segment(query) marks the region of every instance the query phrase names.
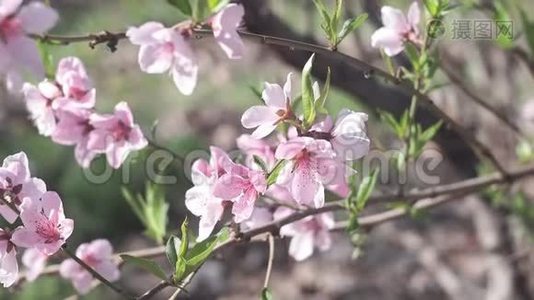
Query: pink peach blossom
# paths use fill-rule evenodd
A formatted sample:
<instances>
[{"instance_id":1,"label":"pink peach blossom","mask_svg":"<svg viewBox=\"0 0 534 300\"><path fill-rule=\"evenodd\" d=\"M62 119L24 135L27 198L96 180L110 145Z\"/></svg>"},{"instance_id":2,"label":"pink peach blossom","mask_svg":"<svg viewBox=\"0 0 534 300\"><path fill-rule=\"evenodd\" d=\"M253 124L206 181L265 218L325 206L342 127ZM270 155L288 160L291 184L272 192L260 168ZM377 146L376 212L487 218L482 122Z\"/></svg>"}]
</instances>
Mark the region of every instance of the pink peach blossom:
<instances>
[{"instance_id":1,"label":"pink peach blossom","mask_svg":"<svg viewBox=\"0 0 534 300\"><path fill-rule=\"evenodd\" d=\"M0 195L5 201L9 201L19 208L25 198L38 199L46 192L46 184L40 179L31 177L30 171L28 165L28 160L26 155L23 151L7 157L3 161L2 167L0 167ZM15 212L8 206L2 202L0 202L0 213L9 223L13 223L18 218L18 214Z\"/></svg>"},{"instance_id":2,"label":"pink peach blossom","mask_svg":"<svg viewBox=\"0 0 534 300\"><path fill-rule=\"evenodd\" d=\"M199 159L193 163L191 176L194 186L187 190L185 196L185 204L188 210L195 215L200 217L199 226L199 231L197 241L201 241L208 238L216 224L221 218L224 211L223 200L213 195L213 188L217 179L225 173L224 166L231 163L230 157L221 149L214 146L210 147L211 157L209 162L203 159Z\"/></svg>"},{"instance_id":3,"label":"pink peach blossom","mask_svg":"<svg viewBox=\"0 0 534 300\"><path fill-rule=\"evenodd\" d=\"M354 160L364 157L369 151L370 141L366 133L366 126L365 124L368 118L367 114L359 112L355 112L348 109L342 109L337 116L335 124L333 123L331 117L327 116L320 122L311 127L311 132L317 132L326 133L327 140L332 144L332 146L336 153L336 158L340 160Z\"/></svg>"},{"instance_id":4,"label":"pink peach blossom","mask_svg":"<svg viewBox=\"0 0 534 300\"><path fill-rule=\"evenodd\" d=\"M243 223L245 229L250 229L257 228L261 226L265 225L272 221L273 221L273 214L268 208L262 207L255 207L249 219L245 220Z\"/></svg>"},{"instance_id":5,"label":"pink peach blossom","mask_svg":"<svg viewBox=\"0 0 534 300\"><path fill-rule=\"evenodd\" d=\"M58 121L55 129L51 137L54 142L64 145L75 145L75 158L79 165L85 168L89 167L92 160L97 155L97 151L90 149L88 145L89 141L89 137L94 128L90 123L90 117L93 113L89 110L81 109L71 109L58 110L56 114Z\"/></svg>"},{"instance_id":6,"label":"pink peach blossom","mask_svg":"<svg viewBox=\"0 0 534 300\"><path fill-rule=\"evenodd\" d=\"M151 74L168 72L172 75L175 85L183 94L188 95L192 94L197 82L198 65L197 60L189 44L185 33L180 32L180 28L165 28L162 24L155 22L148 22L139 27L131 27L126 34L132 44L140 46L138 60L141 70Z\"/></svg>"},{"instance_id":7,"label":"pink peach blossom","mask_svg":"<svg viewBox=\"0 0 534 300\"><path fill-rule=\"evenodd\" d=\"M289 253L295 260L300 261L304 260L312 255L316 246L321 251L326 251L331 247L332 243L329 231L334 227L334 219L332 213L323 213L315 216L309 216L300 220L283 226L280 230L280 235L291 237ZM290 215L294 212L292 209L285 207L279 207L274 214L274 220L280 220Z\"/></svg>"},{"instance_id":8,"label":"pink peach blossom","mask_svg":"<svg viewBox=\"0 0 534 300\"><path fill-rule=\"evenodd\" d=\"M265 87L262 93L262 100L265 102L266 106L252 106L243 113L241 120L242 126L248 129L255 128L257 129L252 133L252 137L259 139L265 137L271 133L276 129L277 125L291 114L291 103L292 99L291 90L291 82L292 74L289 73L283 88L277 84L265 83Z\"/></svg>"},{"instance_id":9,"label":"pink peach blossom","mask_svg":"<svg viewBox=\"0 0 534 300\"><path fill-rule=\"evenodd\" d=\"M249 218L250 218L256 201L261 194L265 193L267 187L266 182L265 174L262 172L250 169L242 165L231 163L225 167L226 174L222 175L217 181L213 189L214 196L233 202L232 212L234 216L234 220L237 224Z\"/></svg>"},{"instance_id":10,"label":"pink peach blossom","mask_svg":"<svg viewBox=\"0 0 534 300\"><path fill-rule=\"evenodd\" d=\"M39 275L41 274L45 267L49 256L45 254L34 248L28 248L23 254L22 259L22 263L26 269L26 275L25 277L28 282L31 282L38 278Z\"/></svg>"},{"instance_id":11,"label":"pink peach blossom","mask_svg":"<svg viewBox=\"0 0 534 300\"><path fill-rule=\"evenodd\" d=\"M230 59L239 59L242 57L244 50L244 45L242 40L237 31L237 29L242 21L244 14L244 9L242 5L232 3L227 5L213 17L211 24L215 38L219 45Z\"/></svg>"},{"instance_id":12,"label":"pink peach blossom","mask_svg":"<svg viewBox=\"0 0 534 300\"><path fill-rule=\"evenodd\" d=\"M76 256L79 258L110 282L117 281L120 277L120 272L116 263L113 258L113 249L108 240L102 239L98 239L88 243L84 243L79 246L76 251ZM75 289L76 289L79 294L83 295L89 292L91 288L91 284L93 277L90 273L72 259L67 259L60 264L60 274L63 278L71 280Z\"/></svg>"},{"instance_id":13,"label":"pink peach blossom","mask_svg":"<svg viewBox=\"0 0 534 300\"><path fill-rule=\"evenodd\" d=\"M371 43L372 47L383 48L387 56L395 56L404 50L404 43L409 41L417 44L420 43L418 25L420 21L420 11L417 2L413 2L410 7L407 15L406 16L398 9L388 6L382 7L381 11L383 26L374 32L371 38Z\"/></svg>"},{"instance_id":14,"label":"pink peach blossom","mask_svg":"<svg viewBox=\"0 0 534 300\"><path fill-rule=\"evenodd\" d=\"M61 90L52 82L45 80L40 83L36 86L28 83L24 83L22 90L25 100L27 109L30 113L30 118L32 119L40 134L44 136L50 136L55 130L57 121L53 106L53 102L58 98L62 96Z\"/></svg>"},{"instance_id":15,"label":"pink peach blossom","mask_svg":"<svg viewBox=\"0 0 534 300\"><path fill-rule=\"evenodd\" d=\"M134 123L133 116L127 102L120 102L115 107L114 115L102 115L92 114L90 118L90 124L93 128L89 134L87 145L88 149L99 152L105 153L109 164L114 168L119 168L125 160L130 152L143 149L148 143L138 125Z\"/></svg>"},{"instance_id":16,"label":"pink peach blossom","mask_svg":"<svg viewBox=\"0 0 534 300\"><path fill-rule=\"evenodd\" d=\"M63 96L52 103L55 109L59 108L90 109L94 107L96 99L95 96L96 92L87 73L83 64L79 58L75 57L68 57L60 60L56 73L56 82L61 88Z\"/></svg>"},{"instance_id":17,"label":"pink peach blossom","mask_svg":"<svg viewBox=\"0 0 534 300\"><path fill-rule=\"evenodd\" d=\"M292 196L298 204L307 206L322 207L324 204L324 188L325 184L329 184L335 176L340 170L339 164L335 159L335 154L329 141L319 139L317 140L310 137L296 137L279 145L276 150L275 155L277 159L283 159L291 161L286 166L280 180L286 182L289 190Z\"/></svg>"},{"instance_id":18,"label":"pink peach blossom","mask_svg":"<svg viewBox=\"0 0 534 300\"><path fill-rule=\"evenodd\" d=\"M3 229L0 229L0 282L4 287L8 287L12 285L17 280L18 276L18 265L16 256L17 254L15 245L11 241L11 234Z\"/></svg>"},{"instance_id":19,"label":"pink peach blossom","mask_svg":"<svg viewBox=\"0 0 534 300\"><path fill-rule=\"evenodd\" d=\"M254 162L254 156L256 156L263 160L268 168L274 167L276 160L274 156L274 150L272 146L264 140L255 138L247 134L243 134L237 138L236 142L238 147L246 156L245 164L250 168L259 170L259 166Z\"/></svg>"},{"instance_id":20,"label":"pink peach blossom","mask_svg":"<svg viewBox=\"0 0 534 300\"><path fill-rule=\"evenodd\" d=\"M57 13L51 8L40 2L32 2L21 7L23 0L4 0L0 2L0 75L5 75L7 88L12 92L19 92L22 85L21 72L28 71L36 77L40 79L44 77L44 68L40 58L39 51L34 40L28 37L27 34L43 34L55 25L58 19Z\"/></svg>"},{"instance_id":21,"label":"pink peach blossom","mask_svg":"<svg viewBox=\"0 0 534 300\"><path fill-rule=\"evenodd\" d=\"M13 243L20 247L29 248L34 248L40 251L44 254L49 255L56 253L70 236L73 230L73 220L65 218L61 199L57 193L48 191L42 195L41 199L35 199L25 198L21 206L21 212L20 217L24 226L16 229L13 234L12 239Z\"/></svg>"}]
</instances>

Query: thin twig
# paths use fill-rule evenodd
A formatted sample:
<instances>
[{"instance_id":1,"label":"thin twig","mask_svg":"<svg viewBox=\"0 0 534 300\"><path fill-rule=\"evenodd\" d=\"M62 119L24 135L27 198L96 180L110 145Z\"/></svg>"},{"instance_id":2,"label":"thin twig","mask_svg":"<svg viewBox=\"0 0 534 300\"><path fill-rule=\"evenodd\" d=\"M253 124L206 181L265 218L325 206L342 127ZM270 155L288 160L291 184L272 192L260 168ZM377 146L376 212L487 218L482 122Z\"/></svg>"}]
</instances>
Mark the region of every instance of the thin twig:
<instances>
[{"instance_id":1,"label":"thin twig","mask_svg":"<svg viewBox=\"0 0 534 300\"><path fill-rule=\"evenodd\" d=\"M101 275L95 270L81 259L74 254L70 249L69 250L66 243L62 247L63 252L66 254L82 267L92 275L92 276L100 281L106 285L119 294L128 299L136 299L124 291L120 288L116 286Z\"/></svg>"},{"instance_id":2,"label":"thin twig","mask_svg":"<svg viewBox=\"0 0 534 300\"><path fill-rule=\"evenodd\" d=\"M8 200L3 197L0 197L0 205L7 205L12 211L18 215L20 215L20 211L17 207L13 202Z\"/></svg>"},{"instance_id":3,"label":"thin twig","mask_svg":"<svg viewBox=\"0 0 534 300\"><path fill-rule=\"evenodd\" d=\"M524 137L519 127L510 120L509 120L496 109L487 103L482 99L465 84L463 79L462 79L452 70L443 63L439 65L442 70L452 83L453 83L458 87L470 98L476 103L481 106L496 117L498 119L520 137Z\"/></svg>"},{"instance_id":4,"label":"thin twig","mask_svg":"<svg viewBox=\"0 0 534 300\"><path fill-rule=\"evenodd\" d=\"M534 175L534 165L519 168L510 172L507 178L498 172L475 178L423 189L414 189L402 196L402 199L409 201L416 201L413 207L418 208L429 208L458 198L458 195L462 195L481 191L483 189L495 184L503 184L515 182L525 177ZM287 217L274 221L263 226L242 232L239 237L228 241L218 246L217 249L241 242L247 241L257 236L267 233L277 233L281 227L311 215L314 215L330 211L340 210L344 209L344 200L340 200L331 202L320 208L309 209L296 212ZM359 217L359 224L366 227L370 227L402 216L406 214L406 210L402 209L391 209L378 213ZM142 258L154 258L165 254L165 246L156 247L120 253L115 256L120 265L124 262L119 257L124 254ZM369 203L376 202L391 201L399 198L398 194L387 194L385 195L370 196ZM50 265L40 274L45 275L56 275L59 271L59 265ZM21 273L19 279L25 280L25 274ZM448 195L455 195L452 197L445 197Z\"/></svg>"},{"instance_id":5,"label":"thin twig","mask_svg":"<svg viewBox=\"0 0 534 300\"><path fill-rule=\"evenodd\" d=\"M452 130L456 132L465 143L474 149L476 153L488 159L497 170L506 176L507 172L486 145L480 142L473 134L468 131L438 107L431 98L424 94L414 88L409 80L400 79L377 67L371 65L366 62L338 51L334 51L329 47L292 40L258 34L242 31L238 31L242 37L262 43L287 47L292 50L296 49L304 51L314 52L322 55L334 57L355 68L364 72L365 74L376 75L384 79L397 85L406 92L422 100L422 104L426 105L431 111L445 121ZM71 43L89 41L92 47L101 43L110 43L114 46L121 39L126 38L126 34L121 32L117 33L111 33L106 30L100 33L78 36L36 35L31 35L31 37L46 42L58 42L66 44ZM192 31L196 38L200 38L213 35L212 30L192 28Z\"/></svg>"},{"instance_id":6,"label":"thin twig","mask_svg":"<svg viewBox=\"0 0 534 300\"><path fill-rule=\"evenodd\" d=\"M172 286L167 280L162 280L155 286L137 298L139 300L144 300L149 299L154 296L161 291L167 287Z\"/></svg>"},{"instance_id":7,"label":"thin twig","mask_svg":"<svg viewBox=\"0 0 534 300\"><path fill-rule=\"evenodd\" d=\"M268 234L269 254L268 258L268 262L264 283L264 288L268 288L269 281L271 276L274 258L275 246L274 241L274 237L272 234Z\"/></svg>"}]
</instances>

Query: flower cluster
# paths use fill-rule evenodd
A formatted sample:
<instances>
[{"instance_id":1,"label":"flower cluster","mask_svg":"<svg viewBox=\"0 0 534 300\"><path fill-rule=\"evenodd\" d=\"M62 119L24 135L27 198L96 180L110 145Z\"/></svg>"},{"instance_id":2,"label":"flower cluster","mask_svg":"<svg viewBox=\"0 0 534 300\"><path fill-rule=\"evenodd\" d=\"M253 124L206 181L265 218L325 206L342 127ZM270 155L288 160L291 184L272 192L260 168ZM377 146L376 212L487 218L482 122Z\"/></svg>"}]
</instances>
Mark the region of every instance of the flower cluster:
<instances>
[{"instance_id":1,"label":"flower cluster","mask_svg":"<svg viewBox=\"0 0 534 300\"><path fill-rule=\"evenodd\" d=\"M139 126L134 123L132 114L126 102L122 102L116 105L114 113L101 115L94 111L96 100L96 93L81 61L74 57L63 58L59 63L54 81L46 79L36 86L29 83L24 83L23 90L27 108L40 134L51 137L53 141L59 144L75 146L75 158L82 167L88 167L97 154L105 153L109 164L114 168L119 168L131 151L140 150L148 144Z\"/></svg>"},{"instance_id":2,"label":"flower cluster","mask_svg":"<svg viewBox=\"0 0 534 300\"><path fill-rule=\"evenodd\" d=\"M33 251L25 255L24 261L28 261L37 251L39 256L49 256L55 254L70 236L73 230L73 220L66 218L63 209L62 201L57 193L52 191L47 191L45 183L40 179L31 177L26 153L22 152L6 157L0 170L0 213L6 221L12 224L20 217L21 225L12 230L0 229L0 281L6 288L16 281L18 274L18 265L16 257L18 247L27 248ZM30 277L36 277L33 273Z\"/></svg>"},{"instance_id":3,"label":"flower cluster","mask_svg":"<svg viewBox=\"0 0 534 300\"><path fill-rule=\"evenodd\" d=\"M120 276L120 272L116 263L113 258L113 248L109 241L104 239L98 239L88 243L84 243L79 246L76 251L76 256L107 280L111 282L118 280ZM62 262L60 266L60 274L63 278L71 280L75 288L79 294L83 295L89 292L92 286L93 276L79 264L72 259L67 259Z\"/></svg>"},{"instance_id":4,"label":"flower cluster","mask_svg":"<svg viewBox=\"0 0 534 300\"><path fill-rule=\"evenodd\" d=\"M381 13L382 21L384 26L375 31L371 38L371 46L377 48L383 48L387 56L395 56L404 50L404 44L410 42L419 45L422 43L419 35L418 23L419 24L421 16L420 10L417 2L413 2L410 7L406 16L398 9L388 6L383 6L381 9Z\"/></svg>"},{"instance_id":5,"label":"flower cluster","mask_svg":"<svg viewBox=\"0 0 534 300\"><path fill-rule=\"evenodd\" d=\"M190 40L193 33L191 23L183 23L167 29L163 24L156 22L148 22L138 27L131 27L126 34L132 44L140 46L138 60L141 70L147 73L153 74L168 73L172 75L175 84L179 91L186 95L191 95L197 83L198 65L196 56L190 45ZM220 11L210 18L209 22L216 40L222 49L230 59L238 59L242 57L244 50L244 45L237 31L245 11L242 6L237 4L228 4Z\"/></svg>"},{"instance_id":6,"label":"flower cluster","mask_svg":"<svg viewBox=\"0 0 534 300\"><path fill-rule=\"evenodd\" d=\"M211 147L211 157L209 161L201 159L194 162L191 175L194 186L186 192L186 207L195 215L200 217L198 239L203 240L209 236L227 208L231 208L234 222L249 227L255 227L275 219L280 219L291 213L290 206L296 209L317 208L324 206L326 189L341 197L347 197L349 193L348 178L351 174L350 162L365 156L369 150L370 142L366 134L365 124L367 120L367 114L343 109L334 121L329 115L320 115L308 129L303 126L303 120L297 116L293 108L292 77L290 73L283 87L277 84L266 83L262 95L265 106L254 106L245 111L242 117L242 123L245 128L256 128L252 135L243 135L237 139L237 145L245 157L235 162L222 149ZM333 216L326 213L306 218L296 223L284 226L280 234L292 237L290 253L297 260L305 259L311 255L315 246L322 250L329 248L330 240L328 232L333 226ZM260 206L276 201L278 208L274 212ZM271 139L267 137L283 124L287 130L283 130ZM317 85L315 91L315 99L320 97Z\"/></svg>"},{"instance_id":7,"label":"flower cluster","mask_svg":"<svg viewBox=\"0 0 534 300\"><path fill-rule=\"evenodd\" d=\"M46 32L54 26L58 19L58 15L54 10L39 2L33 2L23 6L21 0L0 0L0 76L5 77L7 89L11 92L19 92L22 85L22 81L21 72L28 72L39 79L44 77L44 69L36 43L27 34L42 34Z\"/></svg>"}]
</instances>

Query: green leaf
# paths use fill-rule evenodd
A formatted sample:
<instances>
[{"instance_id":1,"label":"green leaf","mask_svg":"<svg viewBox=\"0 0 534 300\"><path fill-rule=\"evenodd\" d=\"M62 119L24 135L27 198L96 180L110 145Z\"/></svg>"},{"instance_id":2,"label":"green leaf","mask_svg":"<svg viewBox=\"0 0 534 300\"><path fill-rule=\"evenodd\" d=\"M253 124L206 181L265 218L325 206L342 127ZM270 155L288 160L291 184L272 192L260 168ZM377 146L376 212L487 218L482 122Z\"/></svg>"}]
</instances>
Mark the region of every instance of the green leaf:
<instances>
[{"instance_id":1,"label":"green leaf","mask_svg":"<svg viewBox=\"0 0 534 300\"><path fill-rule=\"evenodd\" d=\"M347 230L349 233L353 233L357 231L359 228L360 227L357 216L357 213L351 213L349 219L348 225L347 226Z\"/></svg>"},{"instance_id":2,"label":"green leaf","mask_svg":"<svg viewBox=\"0 0 534 300\"><path fill-rule=\"evenodd\" d=\"M364 208L374 189L377 180L377 176L379 172L377 168L372 171L371 175L368 176L364 178L363 179L360 185L356 195L355 202L357 210L360 211Z\"/></svg>"},{"instance_id":3,"label":"green leaf","mask_svg":"<svg viewBox=\"0 0 534 300\"><path fill-rule=\"evenodd\" d=\"M268 171L266 163L263 160L263 159L256 155L253 155L253 159L254 161L262 170L263 171L267 173Z\"/></svg>"},{"instance_id":4,"label":"green leaf","mask_svg":"<svg viewBox=\"0 0 534 300\"><path fill-rule=\"evenodd\" d=\"M327 75L325 83L325 86L324 86L320 96L315 102L315 108L316 112L324 114L328 114L328 112L325 107L327 97L329 92L331 79L331 71L329 66L327 70Z\"/></svg>"},{"instance_id":5,"label":"green leaf","mask_svg":"<svg viewBox=\"0 0 534 300\"><path fill-rule=\"evenodd\" d=\"M368 17L368 13L364 13L354 18L349 19L345 21L339 33L338 32L338 37L337 42L339 43L349 34L358 28L366 21Z\"/></svg>"},{"instance_id":6,"label":"green leaf","mask_svg":"<svg viewBox=\"0 0 534 300\"><path fill-rule=\"evenodd\" d=\"M304 127L307 128L312 125L314 121L316 116L315 105L315 100L313 90L313 83L311 77L311 71L313 64L315 54L312 54L302 70L302 100L304 119Z\"/></svg>"},{"instance_id":7,"label":"green leaf","mask_svg":"<svg viewBox=\"0 0 534 300\"><path fill-rule=\"evenodd\" d=\"M210 0L191 0L193 4L192 7L192 15L193 21L198 22L205 20L207 16L211 13L210 8L208 2Z\"/></svg>"},{"instance_id":8,"label":"green leaf","mask_svg":"<svg viewBox=\"0 0 534 300\"><path fill-rule=\"evenodd\" d=\"M339 23L340 18L342 14L343 2L343 0L336 0L335 10L334 11L331 21L331 26L334 31L338 31L337 30Z\"/></svg>"},{"instance_id":9,"label":"green leaf","mask_svg":"<svg viewBox=\"0 0 534 300\"><path fill-rule=\"evenodd\" d=\"M330 26L330 19L331 19L327 9L324 4L322 0L313 0L314 3L318 11L321 16L323 25Z\"/></svg>"},{"instance_id":10,"label":"green leaf","mask_svg":"<svg viewBox=\"0 0 534 300\"><path fill-rule=\"evenodd\" d=\"M269 186L275 183L276 183L278 177L281 171L285 165L286 160L279 160L268 175L267 178L267 185Z\"/></svg>"},{"instance_id":11,"label":"green leaf","mask_svg":"<svg viewBox=\"0 0 534 300\"><path fill-rule=\"evenodd\" d=\"M121 190L123 196L126 201L130 206L132 209L134 213L142 222L143 223L145 223L145 218L143 210L143 206L138 197L134 196L126 187L122 187Z\"/></svg>"},{"instance_id":12,"label":"green leaf","mask_svg":"<svg viewBox=\"0 0 534 300\"><path fill-rule=\"evenodd\" d=\"M230 2L230 0L208 0L208 6L211 12L216 12L220 10Z\"/></svg>"},{"instance_id":13,"label":"green leaf","mask_svg":"<svg viewBox=\"0 0 534 300\"><path fill-rule=\"evenodd\" d=\"M126 262L141 268L151 273L159 278L163 280L168 280L167 276L162 268L155 262L154 261L136 257L130 255L122 254L124 255L120 255L121 259L125 261Z\"/></svg>"},{"instance_id":14,"label":"green leaf","mask_svg":"<svg viewBox=\"0 0 534 300\"><path fill-rule=\"evenodd\" d=\"M228 228L223 228L217 235L211 236L205 240L196 244L187 254L186 257L188 266L197 266L204 262L211 254L216 245L226 240L229 236L229 232Z\"/></svg>"},{"instance_id":15,"label":"green leaf","mask_svg":"<svg viewBox=\"0 0 534 300\"><path fill-rule=\"evenodd\" d=\"M167 2L178 9L183 14L187 16L192 16L192 8L190 3L189 0L167 0Z\"/></svg>"},{"instance_id":16,"label":"green leaf","mask_svg":"<svg viewBox=\"0 0 534 300\"><path fill-rule=\"evenodd\" d=\"M442 121L438 121L437 123L431 126L421 133L419 137L419 140L425 143L432 139L437 133L441 127L443 123Z\"/></svg>"},{"instance_id":17,"label":"green leaf","mask_svg":"<svg viewBox=\"0 0 534 300\"><path fill-rule=\"evenodd\" d=\"M186 217L181 226L181 242L180 247L177 253L178 257L183 257L187 254L189 246L188 224L188 220L187 217Z\"/></svg>"},{"instance_id":18,"label":"green leaf","mask_svg":"<svg viewBox=\"0 0 534 300\"><path fill-rule=\"evenodd\" d=\"M249 85L249 88L250 90L257 98L259 100L264 104L264 102L262 100L262 94L261 90L256 87L252 85Z\"/></svg>"},{"instance_id":19,"label":"green leaf","mask_svg":"<svg viewBox=\"0 0 534 300\"><path fill-rule=\"evenodd\" d=\"M420 60L420 56L415 46L409 43L408 42L405 46L405 53L408 58L410 61L414 69L415 70L419 70L420 64L419 65Z\"/></svg>"},{"instance_id":20,"label":"green leaf","mask_svg":"<svg viewBox=\"0 0 534 300\"><path fill-rule=\"evenodd\" d=\"M171 266L175 267L178 257L177 253L180 246L181 242L179 238L173 235L167 241L165 250L167 258Z\"/></svg>"},{"instance_id":21,"label":"green leaf","mask_svg":"<svg viewBox=\"0 0 534 300\"><path fill-rule=\"evenodd\" d=\"M273 300L273 297L271 291L270 292L269 288L266 287L262 289L261 296L261 300Z\"/></svg>"},{"instance_id":22,"label":"green leaf","mask_svg":"<svg viewBox=\"0 0 534 300\"><path fill-rule=\"evenodd\" d=\"M50 78L54 78L55 76L55 66L53 56L51 53L49 44L45 42L39 41L38 43L38 47L45 71L46 77Z\"/></svg>"},{"instance_id":23,"label":"green leaf","mask_svg":"<svg viewBox=\"0 0 534 300\"><path fill-rule=\"evenodd\" d=\"M167 216L169 205L165 200L165 196L163 188L154 184L147 182L145 192L145 198L139 194L135 195L124 187L121 190L124 198L130 206L136 215L143 224L145 228L145 234L159 243L163 243L163 239L166 234Z\"/></svg>"},{"instance_id":24,"label":"green leaf","mask_svg":"<svg viewBox=\"0 0 534 300\"><path fill-rule=\"evenodd\" d=\"M439 12L440 6L440 1L438 0L423 0L425 6L432 17L437 17Z\"/></svg>"}]
</instances>

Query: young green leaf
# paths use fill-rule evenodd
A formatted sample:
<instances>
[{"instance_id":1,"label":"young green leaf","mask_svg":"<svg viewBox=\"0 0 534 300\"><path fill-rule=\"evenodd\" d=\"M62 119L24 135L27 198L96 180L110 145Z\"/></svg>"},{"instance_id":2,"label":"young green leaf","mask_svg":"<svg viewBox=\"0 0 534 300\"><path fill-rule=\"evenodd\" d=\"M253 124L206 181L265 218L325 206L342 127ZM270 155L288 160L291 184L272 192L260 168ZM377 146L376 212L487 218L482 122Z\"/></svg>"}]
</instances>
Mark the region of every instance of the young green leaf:
<instances>
[{"instance_id":1,"label":"young green leaf","mask_svg":"<svg viewBox=\"0 0 534 300\"><path fill-rule=\"evenodd\" d=\"M304 67L302 71L302 100L304 119L304 127L307 128L312 125L314 121L316 116L315 105L315 100L313 90L313 85L311 75L311 71L313 64L315 54L312 55L307 62Z\"/></svg>"},{"instance_id":2,"label":"young green leaf","mask_svg":"<svg viewBox=\"0 0 534 300\"><path fill-rule=\"evenodd\" d=\"M208 6L211 12L216 12L220 10L230 2L230 0L208 0Z\"/></svg>"},{"instance_id":3,"label":"young green leaf","mask_svg":"<svg viewBox=\"0 0 534 300\"><path fill-rule=\"evenodd\" d=\"M183 14L187 16L192 16L192 8L190 3L189 0L167 0L167 2L178 9Z\"/></svg>"},{"instance_id":4,"label":"young green leaf","mask_svg":"<svg viewBox=\"0 0 534 300\"><path fill-rule=\"evenodd\" d=\"M181 242L179 238L173 235L167 241L165 250L167 258L171 266L176 266L177 258L178 260L178 256L177 254L180 247Z\"/></svg>"},{"instance_id":5,"label":"young green leaf","mask_svg":"<svg viewBox=\"0 0 534 300\"><path fill-rule=\"evenodd\" d=\"M432 17L437 17L439 12L440 6L440 0L423 0L423 2L428 11Z\"/></svg>"},{"instance_id":6,"label":"young green leaf","mask_svg":"<svg viewBox=\"0 0 534 300\"><path fill-rule=\"evenodd\" d=\"M327 75L323 89L320 96L315 102L315 109L317 113L325 114L329 114L325 107L327 97L329 92L331 79L331 71L329 66L327 70Z\"/></svg>"},{"instance_id":7,"label":"young green leaf","mask_svg":"<svg viewBox=\"0 0 534 300\"><path fill-rule=\"evenodd\" d=\"M211 236L205 240L196 244L186 255L187 264L193 266L197 266L204 262L211 254L216 245L228 239L229 235L229 230L226 228L224 228L216 235Z\"/></svg>"},{"instance_id":8,"label":"young green leaf","mask_svg":"<svg viewBox=\"0 0 534 300\"><path fill-rule=\"evenodd\" d=\"M273 300L273 297L271 291L270 292L269 288L266 287L262 289L261 296L261 300Z\"/></svg>"},{"instance_id":9,"label":"young green leaf","mask_svg":"<svg viewBox=\"0 0 534 300\"><path fill-rule=\"evenodd\" d=\"M339 31L338 36L337 43L339 43L349 34L358 28L366 21L368 17L368 13L365 13L353 18L346 20L342 26L341 30Z\"/></svg>"},{"instance_id":10,"label":"young green leaf","mask_svg":"<svg viewBox=\"0 0 534 300\"><path fill-rule=\"evenodd\" d=\"M278 177L281 171L285 165L286 160L279 160L273 168L268 174L267 179L267 185L269 186L275 183L276 183Z\"/></svg>"},{"instance_id":11,"label":"young green leaf","mask_svg":"<svg viewBox=\"0 0 534 300\"><path fill-rule=\"evenodd\" d=\"M168 280L167 276L161 267L155 262L154 261L136 257L130 255L122 254L124 255L120 255L121 259L125 261L126 262L141 268L151 273L159 278L163 280Z\"/></svg>"},{"instance_id":12,"label":"young green leaf","mask_svg":"<svg viewBox=\"0 0 534 300\"><path fill-rule=\"evenodd\" d=\"M371 174L363 179L358 189L355 200L356 210L360 211L364 209L366 204L374 189L379 171L378 169L374 169Z\"/></svg>"},{"instance_id":13,"label":"young green leaf","mask_svg":"<svg viewBox=\"0 0 534 300\"><path fill-rule=\"evenodd\" d=\"M331 34L332 30L331 25L331 18L329 13L323 2L323 0L313 0L314 3L322 19L321 27L325 33L329 41L331 38Z\"/></svg>"},{"instance_id":14,"label":"young green leaf","mask_svg":"<svg viewBox=\"0 0 534 300\"><path fill-rule=\"evenodd\" d=\"M38 48L40 53L41 59L43 63L45 72L47 78L54 78L55 76L55 66L53 56L51 53L49 44L45 42L39 41L38 44Z\"/></svg>"},{"instance_id":15,"label":"young green leaf","mask_svg":"<svg viewBox=\"0 0 534 300\"><path fill-rule=\"evenodd\" d=\"M343 4L343 0L336 0L335 3L335 9L331 19L331 26L334 32L337 32L337 30L342 13Z\"/></svg>"},{"instance_id":16,"label":"young green leaf","mask_svg":"<svg viewBox=\"0 0 534 300\"><path fill-rule=\"evenodd\" d=\"M262 170L263 171L267 173L268 171L267 165L266 164L261 157L257 156L258 155L253 155L253 159L256 165L257 164Z\"/></svg>"},{"instance_id":17,"label":"young green leaf","mask_svg":"<svg viewBox=\"0 0 534 300\"><path fill-rule=\"evenodd\" d=\"M164 190L159 186L149 183L147 183L145 191L145 198L139 194L135 195L123 187L121 190L124 198L130 206L136 215L143 224L145 228L145 234L159 243L163 243L163 239L166 234L167 216L169 205L165 200Z\"/></svg>"},{"instance_id":18,"label":"young green leaf","mask_svg":"<svg viewBox=\"0 0 534 300\"><path fill-rule=\"evenodd\" d=\"M201 22L202 21L211 13L209 5L208 0L191 0L192 2L192 17L193 21L197 22Z\"/></svg>"},{"instance_id":19,"label":"young green leaf","mask_svg":"<svg viewBox=\"0 0 534 300\"><path fill-rule=\"evenodd\" d=\"M188 220L186 217L181 226L181 243L177 253L179 258L180 257L184 257L187 253L189 246L188 224Z\"/></svg>"},{"instance_id":20,"label":"young green leaf","mask_svg":"<svg viewBox=\"0 0 534 300\"><path fill-rule=\"evenodd\" d=\"M425 143L432 139L437 133L441 127L443 123L444 122L440 121L435 124L431 126L425 130L420 134L419 139L421 142Z\"/></svg>"}]
</instances>

